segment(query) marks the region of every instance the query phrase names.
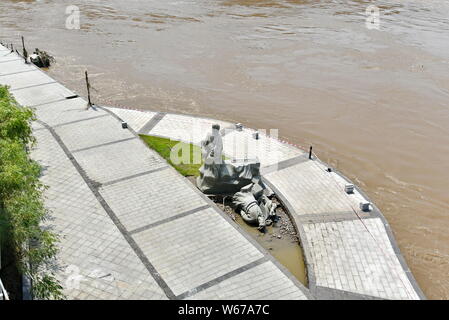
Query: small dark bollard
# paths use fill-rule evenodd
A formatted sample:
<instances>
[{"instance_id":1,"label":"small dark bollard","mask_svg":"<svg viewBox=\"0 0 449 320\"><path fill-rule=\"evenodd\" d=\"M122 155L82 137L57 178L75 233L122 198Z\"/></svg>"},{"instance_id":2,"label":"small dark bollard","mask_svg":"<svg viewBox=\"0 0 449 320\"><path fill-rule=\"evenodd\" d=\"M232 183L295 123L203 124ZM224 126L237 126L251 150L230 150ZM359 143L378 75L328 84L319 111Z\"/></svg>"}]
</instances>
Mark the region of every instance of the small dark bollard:
<instances>
[{"instance_id":1,"label":"small dark bollard","mask_svg":"<svg viewBox=\"0 0 449 320\"><path fill-rule=\"evenodd\" d=\"M127 123L125 122L120 123L122 124L122 128L125 129L129 128L128 127Z\"/></svg>"},{"instance_id":2,"label":"small dark bollard","mask_svg":"<svg viewBox=\"0 0 449 320\"><path fill-rule=\"evenodd\" d=\"M29 63L28 60L28 53L25 47L24 38L23 36L21 37L22 41L23 51L23 55L25 63Z\"/></svg>"},{"instance_id":3,"label":"small dark bollard","mask_svg":"<svg viewBox=\"0 0 449 320\"><path fill-rule=\"evenodd\" d=\"M360 202L360 208L363 212L367 212L371 211L371 203L367 201L362 201L364 202Z\"/></svg>"},{"instance_id":4,"label":"small dark bollard","mask_svg":"<svg viewBox=\"0 0 449 320\"><path fill-rule=\"evenodd\" d=\"M354 192L354 185L352 184L346 184L345 187L345 192L348 194L353 194Z\"/></svg>"}]
</instances>

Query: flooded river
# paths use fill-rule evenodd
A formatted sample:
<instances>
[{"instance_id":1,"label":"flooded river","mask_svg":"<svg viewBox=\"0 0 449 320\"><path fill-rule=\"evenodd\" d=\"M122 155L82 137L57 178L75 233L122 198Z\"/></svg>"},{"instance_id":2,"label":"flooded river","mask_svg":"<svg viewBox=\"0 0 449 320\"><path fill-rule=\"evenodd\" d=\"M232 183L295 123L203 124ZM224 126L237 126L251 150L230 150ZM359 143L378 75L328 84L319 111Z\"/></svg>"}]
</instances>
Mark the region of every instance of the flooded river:
<instances>
[{"instance_id":1,"label":"flooded river","mask_svg":"<svg viewBox=\"0 0 449 320\"><path fill-rule=\"evenodd\" d=\"M84 96L83 71L89 69L94 90L94 103L195 114L243 123L254 128L279 128L281 136L293 143L303 145L313 144L316 152L323 160L331 162L366 191L381 209L390 223L407 262L427 296L436 299L449 299L449 4L446 0L319 1L305 0L105 0L1 0L0 5L0 39L19 45L19 35L25 35L29 50L37 47L53 54L58 61L50 71L51 75ZM79 30L66 29L66 8L77 4L81 13ZM365 11L370 4L380 8L379 30L366 28Z\"/></svg>"}]
</instances>

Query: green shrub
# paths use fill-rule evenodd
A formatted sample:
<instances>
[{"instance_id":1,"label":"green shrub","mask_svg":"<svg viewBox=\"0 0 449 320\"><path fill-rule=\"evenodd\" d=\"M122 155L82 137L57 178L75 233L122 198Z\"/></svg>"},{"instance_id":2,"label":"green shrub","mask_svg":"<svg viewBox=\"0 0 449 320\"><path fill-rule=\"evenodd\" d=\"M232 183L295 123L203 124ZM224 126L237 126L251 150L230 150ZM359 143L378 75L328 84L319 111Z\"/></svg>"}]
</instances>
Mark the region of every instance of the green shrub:
<instances>
[{"instance_id":1,"label":"green shrub","mask_svg":"<svg viewBox=\"0 0 449 320\"><path fill-rule=\"evenodd\" d=\"M46 188L39 180L41 169L38 163L29 158L29 149L35 141L32 135L31 122L34 118L33 110L19 106L6 87L0 85L0 240L14 251L7 253L14 255L19 271L32 280L32 294L35 299L62 299L61 287L53 274L49 271L56 252L57 236L41 227L48 214L43 201L43 192Z\"/></svg>"}]
</instances>

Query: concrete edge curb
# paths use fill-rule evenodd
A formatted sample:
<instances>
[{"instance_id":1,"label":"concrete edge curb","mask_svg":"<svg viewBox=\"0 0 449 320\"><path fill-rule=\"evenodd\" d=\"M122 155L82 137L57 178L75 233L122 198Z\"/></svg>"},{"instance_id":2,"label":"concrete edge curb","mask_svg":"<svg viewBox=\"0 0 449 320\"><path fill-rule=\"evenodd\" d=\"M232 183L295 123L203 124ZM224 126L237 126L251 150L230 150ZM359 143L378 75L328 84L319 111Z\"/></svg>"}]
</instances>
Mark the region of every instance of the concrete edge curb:
<instances>
[{"instance_id":1,"label":"concrete edge curb","mask_svg":"<svg viewBox=\"0 0 449 320\"><path fill-rule=\"evenodd\" d=\"M366 199L372 204L373 208L372 214L380 218L385 228L387 234L396 256L398 259L402 268L406 275L410 283L420 299L425 300L427 299L410 270L407 264L405 259L402 254L395 238L394 237L391 227L382 213L375 203L373 203L366 193L358 186L354 185L356 190ZM348 183L352 183L349 179L336 169L332 167L332 171L338 175ZM313 161L319 161L322 165L329 166L321 160L317 158Z\"/></svg>"}]
</instances>

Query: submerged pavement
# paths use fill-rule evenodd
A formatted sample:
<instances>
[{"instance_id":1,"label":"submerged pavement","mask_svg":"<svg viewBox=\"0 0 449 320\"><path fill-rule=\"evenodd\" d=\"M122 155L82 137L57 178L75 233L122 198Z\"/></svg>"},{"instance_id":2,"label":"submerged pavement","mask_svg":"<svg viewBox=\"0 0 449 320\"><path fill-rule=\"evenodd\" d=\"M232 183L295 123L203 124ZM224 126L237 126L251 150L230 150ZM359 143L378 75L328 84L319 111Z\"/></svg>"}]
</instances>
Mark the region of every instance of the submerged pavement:
<instances>
[{"instance_id":1,"label":"submerged pavement","mask_svg":"<svg viewBox=\"0 0 449 320\"><path fill-rule=\"evenodd\" d=\"M346 179L314 157L311 161L306 152L262 133L255 139L255 131L247 128L239 131L232 123L190 116L105 107L86 110L86 101L61 85L33 66L25 65L21 58L0 46L0 84L7 84L19 103L36 109L38 121L34 123L34 133L38 142L32 156L44 167L42 180L48 187L46 203L51 211L51 218L46 224L61 235L60 249L55 270L69 298L80 299L390 299L419 299L424 297L399 250L386 220L375 206L369 213L359 210L359 202L370 200L357 187L353 195L345 192ZM147 148L136 134L152 135L199 144L214 123L219 123L224 130L224 153L231 158L257 158L261 161L263 178L285 205L297 225L306 261L309 288L305 288L280 264L155 152ZM126 121L130 129L122 129L120 121Z\"/></svg>"}]
</instances>

